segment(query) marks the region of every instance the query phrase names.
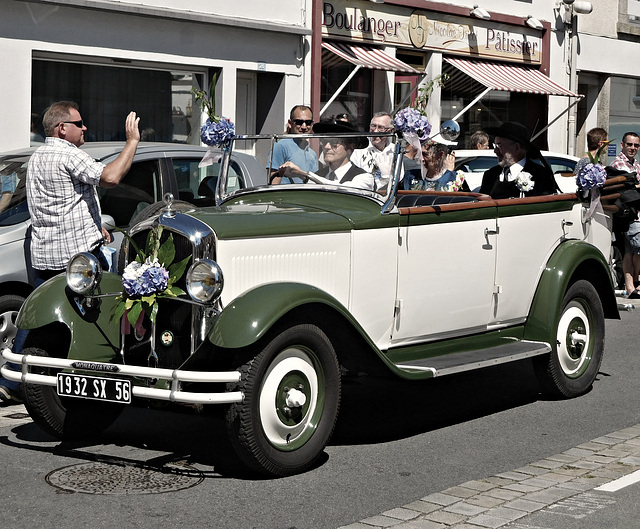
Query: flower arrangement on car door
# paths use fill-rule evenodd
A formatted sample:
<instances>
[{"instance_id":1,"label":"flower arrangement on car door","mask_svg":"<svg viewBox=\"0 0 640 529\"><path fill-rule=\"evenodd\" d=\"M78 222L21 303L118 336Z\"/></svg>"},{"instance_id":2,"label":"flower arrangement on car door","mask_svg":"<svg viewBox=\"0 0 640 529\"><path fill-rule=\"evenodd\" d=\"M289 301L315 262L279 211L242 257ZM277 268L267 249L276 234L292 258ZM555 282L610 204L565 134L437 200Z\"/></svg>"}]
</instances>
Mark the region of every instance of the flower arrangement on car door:
<instances>
[{"instance_id":1,"label":"flower arrangement on car door","mask_svg":"<svg viewBox=\"0 0 640 529\"><path fill-rule=\"evenodd\" d=\"M136 259L126 266L122 275L123 293L117 297L112 318L117 322L121 322L123 332L128 332L129 324L140 330L143 317L147 313L151 321L155 322L158 309L158 300L162 298L174 298L186 292L174 284L184 275L190 256L174 264L175 254L175 247L172 233L161 243L163 227L159 226L150 230L148 234L144 252L140 249L129 235L125 234L136 251Z\"/></svg>"}]
</instances>

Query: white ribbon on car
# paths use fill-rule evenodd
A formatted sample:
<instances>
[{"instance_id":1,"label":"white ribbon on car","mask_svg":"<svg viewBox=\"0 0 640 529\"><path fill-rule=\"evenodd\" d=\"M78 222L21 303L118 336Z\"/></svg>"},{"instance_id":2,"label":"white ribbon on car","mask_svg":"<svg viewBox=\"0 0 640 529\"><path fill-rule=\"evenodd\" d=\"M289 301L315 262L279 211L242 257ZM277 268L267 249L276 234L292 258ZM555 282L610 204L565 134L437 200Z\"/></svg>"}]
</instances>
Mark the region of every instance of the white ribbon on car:
<instances>
[{"instance_id":1,"label":"white ribbon on car","mask_svg":"<svg viewBox=\"0 0 640 529\"><path fill-rule=\"evenodd\" d=\"M221 153L217 152L210 148L206 152L202 159L199 163L198 167L201 168L209 166L214 164L220 162L222 155Z\"/></svg>"}]
</instances>

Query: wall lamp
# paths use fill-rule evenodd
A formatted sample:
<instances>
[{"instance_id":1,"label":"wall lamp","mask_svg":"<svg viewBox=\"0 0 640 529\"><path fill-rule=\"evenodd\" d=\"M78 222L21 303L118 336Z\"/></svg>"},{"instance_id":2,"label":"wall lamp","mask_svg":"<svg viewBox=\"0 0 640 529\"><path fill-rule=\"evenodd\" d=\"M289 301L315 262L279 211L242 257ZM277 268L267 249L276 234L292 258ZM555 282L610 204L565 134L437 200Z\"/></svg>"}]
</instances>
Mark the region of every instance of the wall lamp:
<instances>
[{"instance_id":1,"label":"wall lamp","mask_svg":"<svg viewBox=\"0 0 640 529\"><path fill-rule=\"evenodd\" d=\"M537 30L541 30L545 28L544 27L542 23L537 19L530 15L529 15L526 20L526 25L527 25L532 28Z\"/></svg>"},{"instance_id":2,"label":"wall lamp","mask_svg":"<svg viewBox=\"0 0 640 529\"><path fill-rule=\"evenodd\" d=\"M563 5L564 3L567 7L571 6L574 12L580 14L589 14L593 11L593 6L591 2L580 0L562 0Z\"/></svg>"},{"instance_id":3,"label":"wall lamp","mask_svg":"<svg viewBox=\"0 0 640 529\"><path fill-rule=\"evenodd\" d=\"M490 20L492 18L491 17L487 10L478 6L479 5L474 5L474 8L471 10L470 15L480 19L486 20Z\"/></svg>"}]
</instances>

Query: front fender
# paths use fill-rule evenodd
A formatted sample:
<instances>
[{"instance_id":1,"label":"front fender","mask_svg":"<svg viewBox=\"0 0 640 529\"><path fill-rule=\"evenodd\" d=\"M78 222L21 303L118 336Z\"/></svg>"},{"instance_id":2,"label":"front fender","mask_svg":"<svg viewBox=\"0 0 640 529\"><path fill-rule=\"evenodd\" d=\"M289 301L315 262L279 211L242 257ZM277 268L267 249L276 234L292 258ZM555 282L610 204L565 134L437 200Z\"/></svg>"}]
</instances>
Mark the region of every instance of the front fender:
<instances>
[{"instance_id":1,"label":"front fender","mask_svg":"<svg viewBox=\"0 0 640 529\"><path fill-rule=\"evenodd\" d=\"M228 348L240 348L253 344L259 339L281 318L287 313L297 307L312 303L318 303L328 305L345 317L362 335L367 336L345 307L336 299L324 291L309 285L298 283L273 283L260 286L239 296L224 308L209 332L209 340L216 346Z\"/></svg>"},{"instance_id":2,"label":"front fender","mask_svg":"<svg viewBox=\"0 0 640 529\"><path fill-rule=\"evenodd\" d=\"M550 341L555 341L555 326L560 314L563 297L570 284L577 279L587 279L594 285L601 299L606 317L619 317L615 297L614 289L607 261L599 250L591 244L576 240L565 242L559 246L548 261L537 288L525 329L524 338L529 340Z\"/></svg>"},{"instance_id":3,"label":"front fender","mask_svg":"<svg viewBox=\"0 0 640 529\"><path fill-rule=\"evenodd\" d=\"M119 348L120 334L120 325L110 320L116 297L101 298L94 308L82 309L75 301L83 298L68 289L65 275L61 274L42 284L27 298L20 311L16 323L17 327L34 332L53 323L60 323L68 328L71 336L68 358L99 361L110 361ZM101 293L113 293L122 291L121 278L117 274L105 273L100 286ZM57 338L51 335L51 341Z\"/></svg>"}]
</instances>

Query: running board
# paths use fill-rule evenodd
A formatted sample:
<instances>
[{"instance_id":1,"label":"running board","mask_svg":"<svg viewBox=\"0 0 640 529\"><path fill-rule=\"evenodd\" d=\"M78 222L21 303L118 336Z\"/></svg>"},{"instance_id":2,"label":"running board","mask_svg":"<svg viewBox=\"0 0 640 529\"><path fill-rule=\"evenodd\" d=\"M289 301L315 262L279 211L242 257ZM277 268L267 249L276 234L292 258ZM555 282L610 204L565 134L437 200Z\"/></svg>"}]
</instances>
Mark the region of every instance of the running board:
<instances>
[{"instance_id":1,"label":"running board","mask_svg":"<svg viewBox=\"0 0 640 529\"><path fill-rule=\"evenodd\" d=\"M414 371L426 371L431 372L433 376L441 376L517 361L551 352L551 346L544 342L522 341L513 341L515 342L485 349L456 353L435 357L402 362L396 365L397 368Z\"/></svg>"}]
</instances>

